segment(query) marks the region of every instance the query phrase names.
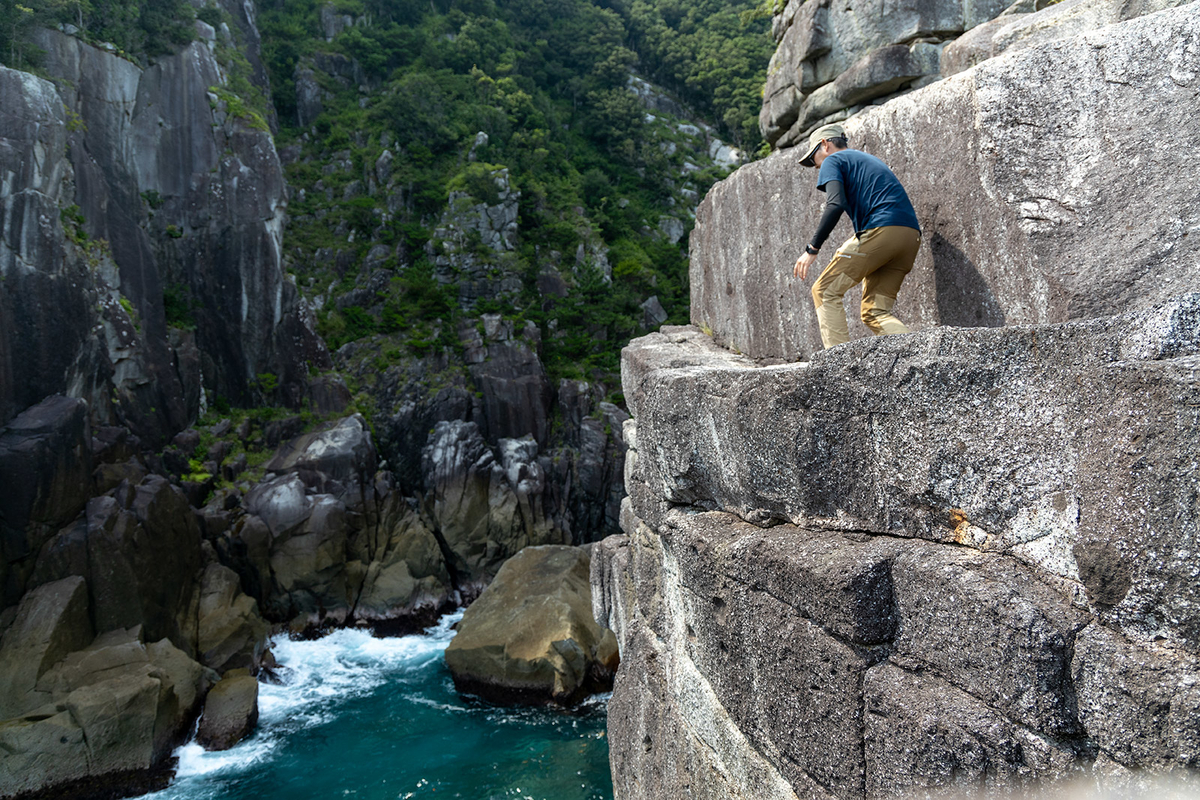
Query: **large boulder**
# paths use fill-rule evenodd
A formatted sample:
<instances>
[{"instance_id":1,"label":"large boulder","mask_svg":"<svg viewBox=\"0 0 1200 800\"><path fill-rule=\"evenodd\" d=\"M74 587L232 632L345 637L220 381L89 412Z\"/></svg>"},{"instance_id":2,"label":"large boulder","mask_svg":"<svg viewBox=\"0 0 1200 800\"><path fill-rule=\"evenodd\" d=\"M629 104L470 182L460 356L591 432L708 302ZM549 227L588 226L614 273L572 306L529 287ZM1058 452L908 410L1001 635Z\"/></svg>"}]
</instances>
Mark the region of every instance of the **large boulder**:
<instances>
[{"instance_id":1,"label":"large boulder","mask_svg":"<svg viewBox=\"0 0 1200 800\"><path fill-rule=\"evenodd\" d=\"M53 787L68 794L85 784L92 791L112 786L124 791L161 787L169 776L167 761L171 751L189 734L211 675L167 640L144 645L141 627L112 630L92 639L84 580L76 577L39 587L26 595L19 608L17 620L0 643L0 658L8 684L0 695L0 793L6 796Z\"/></svg>"},{"instance_id":2,"label":"large boulder","mask_svg":"<svg viewBox=\"0 0 1200 800\"><path fill-rule=\"evenodd\" d=\"M611 632L596 623L591 614L590 559L587 549L562 546L527 547L506 562L488 587L465 612L456 635L444 654L457 689L497 702L572 704L590 692L607 689L617 664L616 643Z\"/></svg>"},{"instance_id":3,"label":"large boulder","mask_svg":"<svg viewBox=\"0 0 1200 800\"><path fill-rule=\"evenodd\" d=\"M257 723L259 711L258 704L258 681L244 670L235 670L225 675L208 693L196 736L196 741L208 751L227 750L252 733Z\"/></svg>"},{"instance_id":4,"label":"large boulder","mask_svg":"<svg viewBox=\"0 0 1200 800\"><path fill-rule=\"evenodd\" d=\"M1148 306L1198 287L1195 265L1200 246L1200 208L1188 183L1175 178L1200 171L1200 126L1195 125L1194 95L1200 80L1192 54L1200 41L1200 16L1194 3L1075 36L1018 50L862 113L845 122L852 146L881 157L899 175L913 201L925 237L916 263L897 299L896 314L915 330L937 325L980 326L1046 323L1101 316ZM692 243L691 319L723 343L757 359L798 361L821 349L809 285L792 278L792 266L821 214L824 195L814 189L815 171L799 167L795 147L742 168L714 187L699 208ZM857 315L858 289L846 295L853 337L869 335ZM832 246L854 233L844 220L831 238Z\"/></svg>"}]
</instances>

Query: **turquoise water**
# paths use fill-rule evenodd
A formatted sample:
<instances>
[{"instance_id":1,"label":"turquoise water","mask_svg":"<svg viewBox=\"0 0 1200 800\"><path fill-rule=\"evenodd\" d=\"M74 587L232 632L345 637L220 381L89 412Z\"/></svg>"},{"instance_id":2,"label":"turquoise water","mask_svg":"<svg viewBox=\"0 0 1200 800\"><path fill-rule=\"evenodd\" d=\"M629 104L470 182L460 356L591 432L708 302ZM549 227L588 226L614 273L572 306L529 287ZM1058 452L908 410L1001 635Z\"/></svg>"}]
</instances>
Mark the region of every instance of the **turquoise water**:
<instances>
[{"instance_id":1,"label":"turquoise water","mask_svg":"<svg viewBox=\"0 0 1200 800\"><path fill-rule=\"evenodd\" d=\"M376 640L363 631L343 630L317 641L277 641L272 649L284 669L285 686L260 684L260 721L254 736L225 753L206 753L194 743L180 748L177 778L167 790L144 796L156 800L296 800L307 798L360 798L364 800L439 798L550 800L611 800L612 791L605 726L605 698L595 698L573 713L541 709L499 709L457 695L441 655L454 633L449 628L461 615L450 615L424 635Z\"/></svg>"}]
</instances>

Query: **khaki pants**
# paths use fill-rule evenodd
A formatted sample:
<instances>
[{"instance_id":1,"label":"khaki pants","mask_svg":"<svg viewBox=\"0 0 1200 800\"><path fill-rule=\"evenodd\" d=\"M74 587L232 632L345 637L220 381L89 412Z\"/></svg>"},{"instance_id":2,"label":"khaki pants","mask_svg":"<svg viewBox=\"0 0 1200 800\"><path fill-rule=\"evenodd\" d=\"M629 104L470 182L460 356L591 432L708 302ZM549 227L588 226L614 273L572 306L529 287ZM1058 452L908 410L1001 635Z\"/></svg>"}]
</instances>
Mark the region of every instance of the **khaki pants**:
<instances>
[{"instance_id":1,"label":"khaki pants","mask_svg":"<svg viewBox=\"0 0 1200 800\"><path fill-rule=\"evenodd\" d=\"M849 341L848 328L843 306L844 295L859 282L863 284L861 311L861 319L875 335L906 333L910 330L891 313L902 281L911 269L920 245L920 232L912 228L900 226L886 226L865 231L859 236L850 238L838 249L833 258L814 284L812 292L823 342L826 348Z\"/></svg>"}]
</instances>

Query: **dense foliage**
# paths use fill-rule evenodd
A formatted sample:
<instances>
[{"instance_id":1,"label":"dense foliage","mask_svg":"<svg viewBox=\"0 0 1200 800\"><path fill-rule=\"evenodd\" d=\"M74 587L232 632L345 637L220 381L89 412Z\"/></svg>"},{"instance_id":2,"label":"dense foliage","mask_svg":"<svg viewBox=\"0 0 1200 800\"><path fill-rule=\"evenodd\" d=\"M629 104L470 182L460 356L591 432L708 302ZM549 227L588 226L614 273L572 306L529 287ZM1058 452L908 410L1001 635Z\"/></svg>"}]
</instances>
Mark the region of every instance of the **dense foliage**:
<instances>
[{"instance_id":1,"label":"dense foliage","mask_svg":"<svg viewBox=\"0 0 1200 800\"><path fill-rule=\"evenodd\" d=\"M641 304L654 295L675 324L688 319L686 238L675 244L659 230L668 215L690 225L688 209L723 172L699 167L676 121L651 116L627 86L632 69L661 82L704 117L718 121L717 133L749 150L756 149L759 93L771 47L763 18L740 21L755 4L746 0L600 2L573 0L342 0L332 7L317 0L264 0L258 15L283 146L299 148L288 168L293 194L288 242L290 266L311 292L329 288L319 328L333 347L371 334L395 334L417 350L455 343L453 317L490 311L536 322L544 333L543 355L552 374L586 377L616 371L620 346L644 329ZM523 289L466 298L433 262L444 249L439 237L452 191L469 195L472 202L494 204L499 169L520 195L519 241L512 253L475 245L467 260L496 279L515 275ZM382 264L396 275L362 302L346 302L367 278L356 266L380 243L397 253ZM306 100L297 95L298 76L307 69L322 88L321 113L302 128L298 122ZM393 155L390 189L370 185L374 166L385 150ZM538 282L548 269L565 277L566 296L546 295ZM322 13L353 19L326 42ZM472 147L479 132L486 134L486 146Z\"/></svg>"},{"instance_id":2,"label":"dense foliage","mask_svg":"<svg viewBox=\"0 0 1200 800\"><path fill-rule=\"evenodd\" d=\"M320 304L319 329L333 348L364 337L388 337L388 352L414 354L459 346L462 321L495 312L519 323L532 320L542 333L542 356L553 376L613 378L621 345L650 326L642 305L656 299L672 324L688 321L687 231L697 199L724 173L708 159L707 147L714 134L752 154L758 147L757 110L771 43L754 0L258 0L258 23L272 96L262 93L242 47L244 33L217 3L196 7L183 0L0 0L0 59L12 66L37 66L28 33L36 25L58 25L144 65L192 40L196 18L233 32L216 43L227 83L210 88L230 115L260 129L274 125L292 189L285 246L287 268ZM483 206L499 207L502 196L519 199L518 234L501 247L461 222ZM628 84L635 73L666 87L692 111L650 113ZM168 291L164 299L174 323L187 324L187 300ZM716 128L703 130L682 115L710 121Z\"/></svg>"},{"instance_id":3,"label":"dense foliage","mask_svg":"<svg viewBox=\"0 0 1200 800\"><path fill-rule=\"evenodd\" d=\"M143 61L166 53L192 40L195 12L185 0L146 0L139 2L119 0L0 0L0 62L17 67L36 65L38 53L27 41L27 32L35 25L73 24L80 34L90 40L113 45L118 52L134 60Z\"/></svg>"}]
</instances>

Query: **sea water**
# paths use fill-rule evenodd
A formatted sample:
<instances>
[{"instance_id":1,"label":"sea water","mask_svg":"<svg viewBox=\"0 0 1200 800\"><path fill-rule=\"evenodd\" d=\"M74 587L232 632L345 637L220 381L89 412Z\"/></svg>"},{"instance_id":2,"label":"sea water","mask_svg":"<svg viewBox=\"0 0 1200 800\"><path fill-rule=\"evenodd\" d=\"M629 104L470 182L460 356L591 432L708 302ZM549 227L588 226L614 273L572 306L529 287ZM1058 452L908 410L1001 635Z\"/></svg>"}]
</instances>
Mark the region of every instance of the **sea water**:
<instances>
[{"instance_id":1,"label":"sea water","mask_svg":"<svg viewBox=\"0 0 1200 800\"><path fill-rule=\"evenodd\" d=\"M251 737L226 752L208 753L192 742L176 751L179 762L176 778L166 790L144 796L153 800L303 800L307 798L381 800L464 798L468 800L608 800L613 796L605 734L606 696L596 697L571 712L542 708L498 708L457 694L442 658L461 613L446 616L423 635L378 639L361 630L342 630L315 641L276 640L272 650L281 666L282 685L260 683L258 728Z\"/></svg>"}]
</instances>

